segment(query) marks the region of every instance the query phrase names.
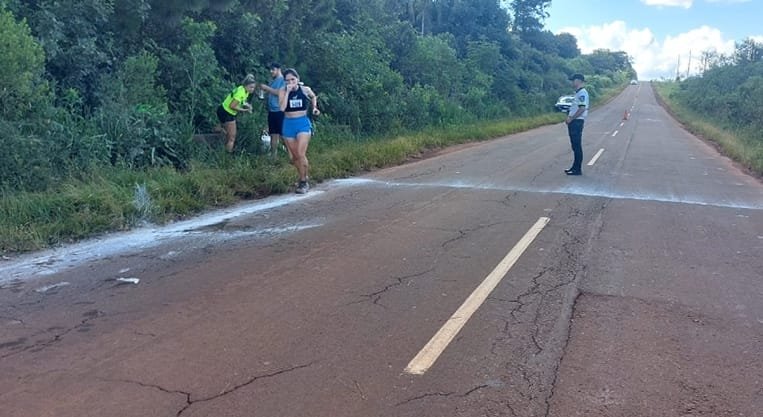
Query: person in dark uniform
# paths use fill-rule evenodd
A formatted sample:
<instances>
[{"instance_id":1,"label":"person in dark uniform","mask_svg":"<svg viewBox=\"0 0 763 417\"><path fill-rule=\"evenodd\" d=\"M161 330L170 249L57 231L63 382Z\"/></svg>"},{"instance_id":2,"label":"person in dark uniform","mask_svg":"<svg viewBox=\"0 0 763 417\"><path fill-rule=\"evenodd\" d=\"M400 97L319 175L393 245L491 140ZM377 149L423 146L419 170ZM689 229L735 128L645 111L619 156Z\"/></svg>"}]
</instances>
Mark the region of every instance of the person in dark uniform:
<instances>
[{"instance_id":1,"label":"person in dark uniform","mask_svg":"<svg viewBox=\"0 0 763 417\"><path fill-rule=\"evenodd\" d=\"M310 87L300 84L298 73L293 69L284 69L283 74L286 84L279 94L279 102L280 108L284 113L284 120L282 130L282 136L286 145L290 152L292 163L298 171L299 179L296 193L303 194L309 190L308 177L309 164L306 153L312 134L312 124L307 114L310 108L313 115L317 116L321 113L317 107L317 96Z\"/></svg>"},{"instance_id":2,"label":"person in dark uniform","mask_svg":"<svg viewBox=\"0 0 763 417\"><path fill-rule=\"evenodd\" d=\"M568 112L568 116L565 121L567 127L574 158L572 166L564 171L568 175L582 175L582 161L583 157L582 142L582 134L585 120L588 114L589 102L589 95L584 87L585 77L581 74L574 74L568 79L572 82L575 89L575 98Z\"/></svg>"}]
</instances>

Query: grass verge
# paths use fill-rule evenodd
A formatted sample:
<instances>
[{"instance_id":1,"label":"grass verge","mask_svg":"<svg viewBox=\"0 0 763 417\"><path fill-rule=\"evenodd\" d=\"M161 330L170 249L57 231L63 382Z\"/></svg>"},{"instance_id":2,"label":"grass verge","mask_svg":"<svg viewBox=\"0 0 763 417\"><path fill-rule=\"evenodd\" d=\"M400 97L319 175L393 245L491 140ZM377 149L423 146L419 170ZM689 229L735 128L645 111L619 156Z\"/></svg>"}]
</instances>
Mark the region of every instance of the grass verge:
<instances>
[{"instance_id":1,"label":"grass verge","mask_svg":"<svg viewBox=\"0 0 763 417\"><path fill-rule=\"evenodd\" d=\"M673 82L654 82L653 85L659 100L670 113L692 133L714 144L721 153L729 157L757 176L763 176L763 141L759 132L752 132L720 126L708 121L707 116L693 111L682 103L675 99L674 93L678 90L680 84Z\"/></svg>"}]
</instances>

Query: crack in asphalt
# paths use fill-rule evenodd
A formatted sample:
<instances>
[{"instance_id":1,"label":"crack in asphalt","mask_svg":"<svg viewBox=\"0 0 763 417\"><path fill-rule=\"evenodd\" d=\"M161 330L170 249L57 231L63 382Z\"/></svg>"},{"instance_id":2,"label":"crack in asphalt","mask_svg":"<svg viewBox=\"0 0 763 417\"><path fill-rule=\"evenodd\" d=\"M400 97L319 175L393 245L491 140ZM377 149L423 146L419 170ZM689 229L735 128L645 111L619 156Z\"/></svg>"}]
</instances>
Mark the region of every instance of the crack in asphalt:
<instances>
[{"instance_id":1,"label":"crack in asphalt","mask_svg":"<svg viewBox=\"0 0 763 417\"><path fill-rule=\"evenodd\" d=\"M436 168L432 168L417 172L405 176L397 177L393 178L394 181L398 181L416 179L427 176L435 174L442 172L445 167L441 165Z\"/></svg>"},{"instance_id":2,"label":"crack in asphalt","mask_svg":"<svg viewBox=\"0 0 763 417\"><path fill-rule=\"evenodd\" d=\"M469 390L462 394L456 394L456 392L444 392L426 393L403 401L394 405L398 406L405 405L417 401L431 397L446 397L455 396L459 398L463 398L467 397L475 392L485 388L489 388L489 385L484 384L475 387Z\"/></svg>"},{"instance_id":3,"label":"crack in asphalt","mask_svg":"<svg viewBox=\"0 0 763 417\"><path fill-rule=\"evenodd\" d=\"M562 265L556 265L556 266L544 268L531 278L532 286L515 299L510 301L518 304L510 310L511 318L516 322L521 322L521 320L517 315L524 312L523 308L531 304L542 305L548 295L560 289L576 283L578 276L577 271L567 271L571 276L567 279L557 283L547 288L541 288L545 285L539 281L548 273L552 273L556 277L556 272L562 269ZM562 249L566 256L559 258L570 260L567 264L574 265L577 263L572 261L580 257L570 248L584 243L579 239L575 238L570 232L565 230L564 232L570 239L570 241L562 245ZM539 339L540 328L539 324L542 312L540 308L536 308L534 316L532 321L534 330L531 339L535 347L535 355L539 354L545 349ZM537 296L541 297L537 301L533 301Z\"/></svg>"},{"instance_id":4,"label":"crack in asphalt","mask_svg":"<svg viewBox=\"0 0 763 417\"><path fill-rule=\"evenodd\" d=\"M137 385L141 387L155 389L168 394L176 394L185 396L187 404L191 404L191 393L185 391L177 390L170 390L163 387L159 385L153 384L149 384L138 381L123 379L111 379L96 377L95 379L105 382L112 383L122 383L134 385Z\"/></svg>"},{"instance_id":5,"label":"crack in asphalt","mask_svg":"<svg viewBox=\"0 0 763 417\"><path fill-rule=\"evenodd\" d=\"M52 339L37 342L33 344L6 354L4 355L0 355L0 359L4 359L30 350L37 349L35 352L45 349L62 340L64 336L72 332L91 326L90 321L95 320L106 315L106 314L98 310L93 310L95 313L83 320L77 325L67 329L63 329L63 332L57 334L52 337ZM25 342L27 338L23 338Z\"/></svg>"},{"instance_id":6,"label":"crack in asphalt","mask_svg":"<svg viewBox=\"0 0 763 417\"><path fill-rule=\"evenodd\" d=\"M294 367L284 369L271 373L252 377L247 381L232 388L225 390L219 394L206 398L199 399L194 401L190 399L190 393L187 399L187 405L179 411L175 416L178 417L193 405L197 403L212 401L223 397L235 392L240 389L246 387L259 380L278 376L302 369L310 367L317 362L311 362L306 364L294 366Z\"/></svg>"},{"instance_id":7,"label":"crack in asphalt","mask_svg":"<svg viewBox=\"0 0 763 417\"><path fill-rule=\"evenodd\" d=\"M564 338L560 346L560 352L558 357L554 364L552 372L553 378L550 384L549 394L544 397L545 408L544 417L549 417L551 410L551 404L555 391L559 375L559 369L566 354L571 337L571 331L575 311L582 292L579 288L578 282L586 276L587 267L584 262L574 262L576 268L572 269L574 288L573 298L568 309L562 313L568 313L565 329L563 330ZM602 202L601 206L595 211L596 215L589 228L590 232L587 241L576 238L567 232L576 246L580 245L584 245L583 250L577 256L570 248L571 244L561 246L567 252L569 259L577 259L586 260L590 255L593 247L592 242L598 240L605 228L604 215L611 199Z\"/></svg>"},{"instance_id":8,"label":"crack in asphalt","mask_svg":"<svg viewBox=\"0 0 763 417\"><path fill-rule=\"evenodd\" d=\"M512 198L516 197L519 193L518 191L514 191L506 195L502 200L487 199L480 200L480 201L500 204L508 208L511 208L512 200Z\"/></svg>"},{"instance_id":9,"label":"crack in asphalt","mask_svg":"<svg viewBox=\"0 0 763 417\"><path fill-rule=\"evenodd\" d=\"M217 400L250 385L259 380L278 376L298 370L310 367L317 362L313 362L280 370L270 373L251 377L246 381L231 388L224 390L219 394L208 397L195 400L191 399L193 393L185 391L168 389L156 384L149 384L138 381L121 379L120 380L103 378L95 378L105 382L116 383L122 383L136 385L141 387L155 389L168 394L177 395L181 395L185 397L186 405L176 413L176 417L179 417L192 406L195 404Z\"/></svg>"},{"instance_id":10,"label":"crack in asphalt","mask_svg":"<svg viewBox=\"0 0 763 417\"><path fill-rule=\"evenodd\" d=\"M459 240L466 238L470 234L488 228L493 227L497 225L507 223L504 221L500 222L497 222L484 225L480 225L474 228L464 229L459 229L454 231L460 235L445 241L440 245L444 250L449 245Z\"/></svg>"},{"instance_id":11,"label":"crack in asphalt","mask_svg":"<svg viewBox=\"0 0 763 417\"><path fill-rule=\"evenodd\" d=\"M424 271L401 277L393 277L397 281L387 285L380 290L367 294L362 294L361 296L366 298L366 300L357 301L352 303L346 305L352 305L361 303L366 301L371 300L374 305L379 305L385 307L379 303L383 295L391 289L401 285L406 281L426 275L434 271L435 268L431 268Z\"/></svg>"},{"instance_id":12,"label":"crack in asphalt","mask_svg":"<svg viewBox=\"0 0 763 417\"><path fill-rule=\"evenodd\" d=\"M553 369L553 379L550 385L549 394L544 398L545 406L545 410L544 417L549 417L551 410L551 401L554 395L557 382L559 375L559 369L566 354L571 337L572 319L567 321L566 337L561 348L561 354ZM575 309L582 293L581 291L578 291L572 303L572 309L570 317L574 317Z\"/></svg>"},{"instance_id":13,"label":"crack in asphalt","mask_svg":"<svg viewBox=\"0 0 763 417\"><path fill-rule=\"evenodd\" d=\"M572 229L564 229L560 231L564 236L558 255L553 258L559 260L551 265L543 267L529 280L527 288L514 299L501 299L500 301L514 303L507 317L503 318L502 334L506 337L500 337L493 341L491 353L498 356L506 338L512 338L512 328L519 323L526 323L533 329L528 338L528 347L534 351L528 359L518 366L524 383L517 386L516 391L520 398L531 403L536 403L542 398L543 413L548 417L560 367L569 342L573 315L580 292L578 288L580 280L584 279L587 269L584 261L591 255L592 244L601 234L604 228L603 216L609 201L608 199L599 206L586 210L573 208L569 218L592 218L584 224L588 230L587 237L582 238ZM552 346L547 347L544 328L543 306L560 290L564 290L562 310L558 317L562 320L556 323L551 340L559 340ZM532 363L541 360L549 365L549 379L543 376L545 372L537 373ZM549 391L542 390L532 394L545 384L547 380L550 387ZM525 315L532 314L531 320ZM534 307L533 313L530 306Z\"/></svg>"}]
</instances>

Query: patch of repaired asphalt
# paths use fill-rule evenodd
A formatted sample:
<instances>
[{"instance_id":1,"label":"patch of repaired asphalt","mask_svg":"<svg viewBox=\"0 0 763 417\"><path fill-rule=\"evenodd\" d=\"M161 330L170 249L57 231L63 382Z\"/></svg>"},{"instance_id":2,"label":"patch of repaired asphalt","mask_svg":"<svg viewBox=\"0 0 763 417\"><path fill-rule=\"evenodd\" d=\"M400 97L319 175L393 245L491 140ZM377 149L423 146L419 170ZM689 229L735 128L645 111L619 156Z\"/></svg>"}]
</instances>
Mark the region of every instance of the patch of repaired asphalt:
<instances>
[{"instance_id":1,"label":"patch of repaired asphalt","mask_svg":"<svg viewBox=\"0 0 763 417\"><path fill-rule=\"evenodd\" d=\"M754 328L728 317L710 317L688 306L630 298L583 293L579 298L575 308L569 341L559 369L559 373L552 398L549 416L570 417L682 416L703 415L718 417L755 416L763 409L763 354L763 329Z\"/></svg>"}]
</instances>

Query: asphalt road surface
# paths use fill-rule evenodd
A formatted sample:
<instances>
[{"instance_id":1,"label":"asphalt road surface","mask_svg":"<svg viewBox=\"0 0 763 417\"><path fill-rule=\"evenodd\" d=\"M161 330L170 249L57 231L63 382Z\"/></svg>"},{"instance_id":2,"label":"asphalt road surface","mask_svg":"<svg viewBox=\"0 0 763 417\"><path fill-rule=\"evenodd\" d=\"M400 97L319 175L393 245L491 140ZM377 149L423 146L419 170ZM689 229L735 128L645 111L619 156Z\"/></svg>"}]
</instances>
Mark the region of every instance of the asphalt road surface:
<instances>
[{"instance_id":1,"label":"asphalt road surface","mask_svg":"<svg viewBox=\"0 0 763 417\"><path fill-rule=\"evenodd\" d=\"M686 132L658 105L650 85L629 86L618 98L591 112L584 131L584 168L582 177L564 176L572 157L563 123L483 143L461 147L407 165L319 185L305 197L279 196L166 227L119 234L48 252L0 261L0 414L4 417L161 417L559 416L763 416L763 183L746 174L707 144Z\"/></svg>"}]
</instances>

